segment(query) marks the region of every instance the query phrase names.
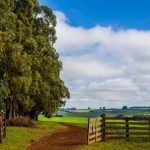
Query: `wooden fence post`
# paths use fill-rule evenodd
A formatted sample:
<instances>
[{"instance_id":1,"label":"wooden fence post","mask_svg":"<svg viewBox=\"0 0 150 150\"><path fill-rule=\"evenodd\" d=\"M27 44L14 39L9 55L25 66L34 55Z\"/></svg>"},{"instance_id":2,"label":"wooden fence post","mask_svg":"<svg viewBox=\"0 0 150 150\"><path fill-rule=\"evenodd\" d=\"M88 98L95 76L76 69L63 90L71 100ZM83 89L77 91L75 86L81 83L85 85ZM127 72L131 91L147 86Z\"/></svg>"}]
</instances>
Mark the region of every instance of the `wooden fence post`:
<instances>
[{"instance_id":1,"label":"wooden fence post","mask_svg":"<svg viewBox=\"0 0 150 150\"><path fill-rule=\"evenodd\" d=\"M149 119L149 142L150 140L150 117Z\"/></svg>"},{"instance_id":2,"label":"wooden fence post","mask_svg":"<svg viewBox=\"0 0 150 150\"><path fill-rule=\"evenodd\" d=\"M97 142L97 117L95 120L95 142Z\"/></svg>"},{"instance_id":3,"label":"wooden fence post","mask_svg":"<svg viewBox=\"0 0 150 150\"><path fill-rule=\"evenodd\" d=\"M3 115L3 136L6 137L6 112L4 112Z\"/></svg>"},{"instance_id":4,"label":"wooden fence post","mask_svg":"<svg viewBox=\"0 0 150 150\"><path fill-rule=\"evenodd\" d=\"M5 113L5 138L6 136L6 111Z\"/></svg>"},{"instance_id":5,"label":"wooden fence post","mask_svg":"<svg viewBox=\"0 0 150 150\"><path fill-rule=\"evenodd\" d=\"M89 144L89 136L90 124L90 118L88 118L88 123L87 136L87 144Z\"/></svg>"},{"instance_id":6,"label":"wooden fence post","mask_svg":"<svg viewBox=\"0 0 150 150\"><path fill-rule=\"evenodd\" d=\"M129 141L129 122L128 118L125 118L125 127L126 133L125 131L126 136L126 140Z\"/></svg>"},{"instance_id":7,"label":"wooden fence post","mask_svg":"<svg viewBox=\"0 0 150 150\"><path fill-rule=\"evenodd\" d=\"M0 114L0 143L2 143L2 114Z\"/></svg>"},{"instance_id":8,"label":"wooden fence post","mask_svg":"<svg viewBox=\"0 0 150 150\"><path fill-rule=\"evenodd\" d=\"M88 123L87 136L87 144L89 144L89 134L90 125L89 121L90 123L90 118L88 118Z\"/></svg>"},{"instance_id":9,"label":"wooden fence post","mask_svg":"<svg viewBox=\"0 0 150 150\"><path fill-rule=\"evenodd\" d=\"M1 130L2 135L2 139L4 135L4 112L2 110L1 114L1 118L2 116L1 121L2 123L1 127L2 129L1 128L2 132Z\"/></svg>"},{"instance_id":10,"label":"wooden fence post","mask_svg":"<svg viewBox=\"0 0 150 150\"><path fill-rule=\"evenodd\" d=\"M105 126L106 128L105 123L105 114L103 114L101 115L102 119L102 141L105 141Z\"/></svg>"}]
</instances>

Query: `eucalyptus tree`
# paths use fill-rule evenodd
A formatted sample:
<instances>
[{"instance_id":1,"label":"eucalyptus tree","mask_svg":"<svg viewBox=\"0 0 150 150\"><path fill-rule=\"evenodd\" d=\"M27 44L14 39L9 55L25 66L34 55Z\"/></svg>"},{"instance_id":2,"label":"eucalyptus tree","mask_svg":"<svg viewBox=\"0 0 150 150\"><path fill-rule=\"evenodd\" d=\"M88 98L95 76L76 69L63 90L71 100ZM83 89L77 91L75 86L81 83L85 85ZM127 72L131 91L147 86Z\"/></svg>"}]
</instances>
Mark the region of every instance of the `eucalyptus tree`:
<instances>
[{"instance_id":1,"label":"eucalyptus tree","mask_svg":"<svg viewBox=\"0 0 150 150\"><path fill-rule=\"evenodd\" d=\"M65 97L69 98L69 91L60 77L60 72L62 69L62 63L59 59L59 55L56 51L53 45L56 41L56 33L55 29L56 23L56 17L53 13L51 9L45 6L40 6L37 0L10 0L2 1L0 0L0 43L1 41L0 50L0 80L2 84L0 84L0 89L1 98L3 102L6 109L8 118L13 118L19 115L29 115L31 118L36 119L39 113L43 112L47 116L51 116L52 113L56 111L59 107L65 103L63 99Z\"/></svg>"}]
</instances>

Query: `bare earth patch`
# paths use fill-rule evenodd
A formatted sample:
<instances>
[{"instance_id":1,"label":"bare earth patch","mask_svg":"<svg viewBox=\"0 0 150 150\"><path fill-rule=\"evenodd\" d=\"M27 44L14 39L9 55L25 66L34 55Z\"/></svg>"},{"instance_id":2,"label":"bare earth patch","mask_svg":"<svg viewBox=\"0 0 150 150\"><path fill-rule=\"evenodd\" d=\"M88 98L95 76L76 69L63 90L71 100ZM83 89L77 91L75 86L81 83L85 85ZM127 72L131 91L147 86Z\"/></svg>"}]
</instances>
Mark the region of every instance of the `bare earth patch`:
<instances>
[{"instance_id":1,"label":"bare earth patch","mask_svg":"<svg viewBox=\"0 0 150 150\"><path fill-rule=\"evenodd\" d=\"M29 148L28 150L76 150L78 146L86 143L86 138L87 130L85 128L79 127L72 125L64 123L60 123L67 127L68 128L62 129L61 129L55 132L48 136L47 136L36 142L33 142Z\"/></svg>"}]
</instances>

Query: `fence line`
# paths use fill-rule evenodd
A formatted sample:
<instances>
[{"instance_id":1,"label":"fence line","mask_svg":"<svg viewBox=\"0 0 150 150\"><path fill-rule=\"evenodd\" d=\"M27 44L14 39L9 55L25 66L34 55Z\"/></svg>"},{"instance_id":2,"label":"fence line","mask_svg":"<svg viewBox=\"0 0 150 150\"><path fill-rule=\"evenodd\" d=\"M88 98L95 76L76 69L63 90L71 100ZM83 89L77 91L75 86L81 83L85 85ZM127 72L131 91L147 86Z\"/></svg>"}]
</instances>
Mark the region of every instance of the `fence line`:
<instances>
[{"instance_id":1,"label":"fence line","mask_svg":"<svg viewBox=\"0 0 150 150\"><path fill-rule=\"evenodd\" d=\"M88 134L87 143L90 144L100 141L105 141L109 139L125 139L126 141L133 140L145 140L150 141L150 118L135 118L131 117L121 118L120 119L116 117L106 117L104 113L101 117L97 118L89 118L88 121Z\"/></svg>"},{"instance_id":2,"label":"fence line","mask_svg":"<svg viewBox=\"0 0 150 150\"><path fill-rule=\"evenodd\" d=\"M0 115L0 143L2 143L3 137L7 136L6 135L6 113L2 111Z\"/></svg>"}]
</instances>

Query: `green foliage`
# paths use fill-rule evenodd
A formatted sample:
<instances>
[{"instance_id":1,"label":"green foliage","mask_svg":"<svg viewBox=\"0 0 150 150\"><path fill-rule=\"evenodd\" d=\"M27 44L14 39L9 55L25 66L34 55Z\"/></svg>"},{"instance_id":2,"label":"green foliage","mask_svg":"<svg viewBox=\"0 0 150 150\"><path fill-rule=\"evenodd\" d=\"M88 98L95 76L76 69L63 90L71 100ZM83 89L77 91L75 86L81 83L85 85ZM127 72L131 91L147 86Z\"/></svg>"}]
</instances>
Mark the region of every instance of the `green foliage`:
<instances>
[{"instance_id":1,"label":"green foliage","mask_svg":"<svg viewBox=\"0 0 150 150\"><path fill-rule=\"evenodd\" d=\"M7 120L7 126L12 126L25 127L36 127L37 126L35 122L36 121L34 121L27 117L20 117L18 118Z\"/></svg>"},{"instance_id":2,"label":"green foliage","mask_svg":"<svg viewBox=\"0 0 150 150\"><path fill-rule=\"evenodd\" d=\"M0 66L0 108L5 107L7 115L7 118L13 118L18 115L23 115L21 116L29 115L31 118L36 119L39 113L42 112L47 116L50 117L59 107L65 103L62 99L66 97L69 98L69 92L67 88L64 84L60 77L60 72L62 69L62 63L59 59L59 55L58 54L53 46L56 40L55 30L56 22L56 18L51 9L45 6L40 6L37 0L8 0L4 1L0 0Z\"/></svg>"}]
</instances>

